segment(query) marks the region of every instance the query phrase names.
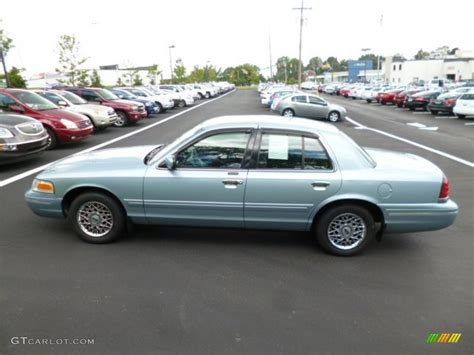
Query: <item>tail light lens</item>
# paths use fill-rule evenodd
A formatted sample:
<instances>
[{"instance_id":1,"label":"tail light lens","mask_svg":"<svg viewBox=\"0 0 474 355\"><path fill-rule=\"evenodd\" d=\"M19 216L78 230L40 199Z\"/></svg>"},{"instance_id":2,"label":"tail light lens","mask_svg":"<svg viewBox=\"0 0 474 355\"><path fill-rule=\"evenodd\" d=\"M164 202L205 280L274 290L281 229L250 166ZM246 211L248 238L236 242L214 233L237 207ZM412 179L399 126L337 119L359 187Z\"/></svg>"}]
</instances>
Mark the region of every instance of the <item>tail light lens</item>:
<instances>
[{"instance_id":1,"label":"tail light lens","mask_svg":"<svg viewBox=\"0 0 474 355\"><path fill-rule=\"evenodd\" d=\"M456 100L454 99L448 99L446 103L448 104L446 105L453 106L454 106L456 102Z\"/></svg>"},{"instance_id":2,"label":"tail light lens","mask_svg":"<svg viewBox=\"0 0 474 355\"><path fill-rule=\"evenodd\" d=\"M439 200L440 202L444 202L448 200L449 198L449 182L446 176L444 175L443 174L443 178L439 196Z\"/></svg>"},{"instance_id":3,"label":"tail light lens","mask_svg":"<svg viewBox=\"0 0 474 355\"><path fill-rule=\"evenodd\" d=\"M419 97L414 100L420 102L426 101L425 100L425 98L421 97Z\"/></svg>"}]
</instances>

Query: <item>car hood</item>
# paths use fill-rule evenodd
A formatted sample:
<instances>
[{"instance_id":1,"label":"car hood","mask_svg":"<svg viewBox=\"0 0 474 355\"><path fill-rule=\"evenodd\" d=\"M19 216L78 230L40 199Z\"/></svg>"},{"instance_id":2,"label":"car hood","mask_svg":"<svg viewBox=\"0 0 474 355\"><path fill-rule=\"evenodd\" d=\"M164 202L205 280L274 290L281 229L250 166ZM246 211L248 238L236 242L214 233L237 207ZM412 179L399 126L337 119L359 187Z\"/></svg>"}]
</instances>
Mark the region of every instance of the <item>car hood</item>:
<instances>
[{"instance_id":1,"label":"car hood","mask_svg":"<svg viewBox=\"0 0 474 355\"><path fill-rule=\"evenodd\" d=\"M112 111L113 109L107 106L98 105L94 104L83 104L79 105L73 105L66 108L70 110L71 111L79 113L86 112L86 113L91 112L98 113L102 115L107 115L109 111Z\"/></svg>"},{"instance_id":2,"label":"car hood","mask_svg":"<svg viewBox=\"0 0 474 355\"><path fill-rule=\"evenodd\" d=\"M76 112L69 111L59 108L57 109L39 111L41 114L43 118L60 119L62 118L70 120L74 122L78 122L83 121L87 118L81 114Z\"/></svg>"},{"instance_id":3,"label":"car hood","mask_svg":"<svg viewBox=\"0 0 474 355\"><path fill-rule=\"evenodd\" d=\"M9 114L9 115L4 114L0 114L0 127L11 128L12 128L17 125L20 124L24 123L37 122L36 120L29 118L25 116L17 115L13 115Z\"/></svg>"},{"instance_id":4,"label":"car hood","mask_svg":"<svg viewBox=\"0 0 474 355\"><path fill-rule=\"evenodd\" d=\"M118 171L125 170L130 170L138 168L146 168L144 161L145 156L159 145L151 145L147 146L141 146L117 148L99 150L92 152L75 155L61 160L46 169L40 176L63 175L73 173L79 175L90 175L94 176L98 174L104 174L112 176L117 174Z\"/></svg>"},{"instance_id":5,"label":"car hood","mask_svg":"<svg viewBox=\"0 0 474 355\"><path fill-rule=\"evenodd\" d=\"M398 175L408 179L416 175L439 176L440 180L443 175L442 171L434 164L428 160L416 155L408 153L398 152L375 148L363 148L372 158L377 164L376 169L387 171L393 174L394 177Z\"/></svg>"}]
</instances>

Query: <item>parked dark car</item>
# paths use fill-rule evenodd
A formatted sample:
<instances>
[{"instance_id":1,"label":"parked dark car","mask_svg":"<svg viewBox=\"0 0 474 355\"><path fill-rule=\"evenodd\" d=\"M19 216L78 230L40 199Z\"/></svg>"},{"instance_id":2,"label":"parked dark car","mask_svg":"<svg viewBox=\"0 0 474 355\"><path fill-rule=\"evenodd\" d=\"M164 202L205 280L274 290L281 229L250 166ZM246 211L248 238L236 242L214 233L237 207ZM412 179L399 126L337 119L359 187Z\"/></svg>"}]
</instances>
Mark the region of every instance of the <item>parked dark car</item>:
<instances>
[{"instance_id":1,"label":"parked dark car","mask_svg":"<svg viewBox=\"0 0 474 355\"><path fill-rule=\"evenodd\" d=\"M151 114L160 113L161 110L157 104L152 100L147 99L142 97L138 97L125 90L115 89L110 90L117 96L121 99L131 101L137 102L143 104L147 113L148 118Z\"/></svg>"},{"instance_id":2,"label":"parked dark car","mask_svg":"<svg viewBox=\"0 0 474 355\"><path fill-rule=\"evenodd\" d=\"M410 111L414 111L417 109L421 109L425 111L427 111L428 107L428 105L431 101L431 100L436 98L440 95L440 91L424 91L408 96L405 105Z\"/></svg>"},{"instance_id":3,"label":"parked dark car","mask_svg":"<svg viewBox=\"0 0 474 355\"><path fill-rule=\"evenodd\" d=\"M89 137L93 132L93 126L89 118L80 114L71 112L61 109L55 104L35 93L24 89L0 89L0 110L22 114L29 116L41 122L45 128L50 138L50 143L47 149L52 149L58 144L81 141Z\"/></svg>"},{"instance_id":4,"label":"parked dark car","mask_svg":"<svg viewBox=\"0 0 474 355\"><path fill-rule=\"evenodd\" d=\"M147 113L143 104L132 101L122 100L110 91L102 88L84 88L68 87L63 89L69 91L70 91L81 97L89 102L98 103L113 108L117 114L119 118L115 121L114 125L120 127L135 123L147 117Z\"/></svg>"},{"instance_id":5,"label":"parked dark car","mask_svg":"<svg viewBox=\"0 0 474 355\"><path fill-rule=\"evenodd\" d=\"M49 142L49 138L48 134L41 123L34 119L21 115L4 113L0 111L0 165L29 159L39 156L48 146Z\"/></svg>"},{"instance_id":6,"label":"parked dark car","mask_svg":"<svg viewBox=\"0 0 474 355\"><path fill-rule=\"evenodd\" d=\"M434 115L441 113L445 113L449 115L453 115L453 109L456 103L456 101L462 94L458 93L454 94L447 93L438 96L437 98L432 100L428 105L428 110Z\"/></svg>"}]
</instances>

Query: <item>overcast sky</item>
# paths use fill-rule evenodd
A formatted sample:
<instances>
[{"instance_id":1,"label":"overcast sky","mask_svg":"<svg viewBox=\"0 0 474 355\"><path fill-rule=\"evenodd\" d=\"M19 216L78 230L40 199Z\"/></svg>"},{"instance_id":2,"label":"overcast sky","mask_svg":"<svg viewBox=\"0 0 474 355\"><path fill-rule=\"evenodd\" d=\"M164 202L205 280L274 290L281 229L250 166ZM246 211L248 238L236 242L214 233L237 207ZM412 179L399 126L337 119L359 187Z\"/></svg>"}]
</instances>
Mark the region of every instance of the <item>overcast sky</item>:
<instances>
[{"instance_id":1,"label":"overcast sky","mask_svg":"<svg viewBox=\"0 0 474 355\"><path fill-rule=\"evenodd\" d=\"M53 0L2 0L0 18L7 33L14 41L15 46L7 59L9 64L26 68L28 75L46 71L53 71L57 64L57 42L60 34L75 34L81 43L82 55L90 57L88 67L111 64L128 65L140 65L159 64L166 78L169 74L169 59L168 46L174 44L173 59L181 58L188 70L195 65L203 66L207 62L223 68L249 62L264 68L269 66L269 33L271 37L273 62L282 55L298 57L299 13L291 8L301 6L301 0L175 0L163 1L141 0L85 0L77 2ZM474 11L474 1L470 0L401 0L391 1L369 0L305 0L305 6L313 8L305 13L305 25L303 31L303 58L305 62L313 56L355 59L361 55L361 48L370 48L384 56L398 52L411 59L419 48L431 50L444 45L470 50L474 49L472 18ZM380 26L380 18L383 13L383 26Z\"/></svg>"}]
</instances>

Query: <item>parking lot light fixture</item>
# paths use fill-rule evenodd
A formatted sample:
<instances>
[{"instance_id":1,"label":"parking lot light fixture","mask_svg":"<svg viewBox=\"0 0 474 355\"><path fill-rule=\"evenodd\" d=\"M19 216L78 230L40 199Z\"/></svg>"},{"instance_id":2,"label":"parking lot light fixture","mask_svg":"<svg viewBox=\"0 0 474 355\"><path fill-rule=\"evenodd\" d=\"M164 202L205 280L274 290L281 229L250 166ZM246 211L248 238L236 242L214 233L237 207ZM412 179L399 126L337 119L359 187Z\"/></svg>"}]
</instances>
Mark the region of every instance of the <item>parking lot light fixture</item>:
<instances>
[{"instance_id":1,"label":"parking lot light fixture","mask_svg":"<svg viewBox=\"0 0 474 355\"><path fill-rule=\"evenodd\" d=\"M174 49L175 47L175 45L171 45L167 48L169 48L169 54L170 64L171 78L171 82L172 84L174 79L173 74L173 67L172 56L171 49Z\"/></svg>"}]
</instances>

